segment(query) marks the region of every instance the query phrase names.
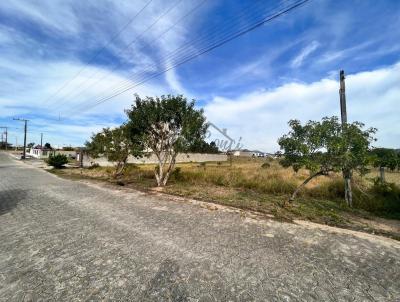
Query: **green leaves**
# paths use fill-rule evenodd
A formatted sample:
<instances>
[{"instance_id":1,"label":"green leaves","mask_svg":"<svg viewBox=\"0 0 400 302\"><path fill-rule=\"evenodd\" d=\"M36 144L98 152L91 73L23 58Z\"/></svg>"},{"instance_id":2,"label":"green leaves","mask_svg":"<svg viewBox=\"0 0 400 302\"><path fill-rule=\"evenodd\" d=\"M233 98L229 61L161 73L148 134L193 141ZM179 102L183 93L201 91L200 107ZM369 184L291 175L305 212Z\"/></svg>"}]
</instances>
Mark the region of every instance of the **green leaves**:
<instances>
[{"instance_id":1,"label":"green leaves","mask_svg":"<svg viewBox=\"0 0 400 302\"><path fill-rule=\"evenodd\" d=\"M68 159L66 155L61 154L57 154L55 155L50 155L48 159L47 158L47 163L51 166L52 166L57 169L59 169L63 167L64 165L68 163Z\"/></svg>"},{"instance_id":2,"label":"green leaves","mask_svg":"<svg viewBox=\"0 0 400 302\"><path fill-rule=\"evenodd\" d=\"M133 146L137 147L137 151L142 152L153 152L159 161L159 165L156 171L156 177L158 185L165 185L171 172L175 164L175 159L178 152L187 152L200 145L204 138L207 128L206 120L202 110L195 109L194 105L194 101L188 102L186 98L181 95L175 96L147 97L143 99L136 95L135 103L132 105L131 109L126 111L129 121L127 124L128 132L128 136ZM164 171L164 166L167 166L166 171Z\"/></svg>"},{"instance_id":3,"label":"green leaves","mask_svg":"<svg viewBox=\"0 0 400 302\"><path fill-rule=\"evenodd\" d=\"M386 167L392 170L395 170L400 164L400 153L396 152L397 151L393 149L383 148L377 148L373 150L372 151L372 160L375 167Z\"/></svg>"},{"instance_id":4,"label":"green leaves","mask_svg":"<svg viewBox=\"0 0 400 302\"><path fill-rule=\"evenodd\" d=\"M127 161L129 155L139 156L141 153L131 142L128 138L128 134L126 124L114 129L105 128L100 132L92 136L90 142L86 142L86 148L89 155L95 158L102 156L106 157L110 162L116 162L116 175L121 173L124 168Z\"/></svg>"},{"instance_id":5,"label":"green leaves","mask_svg":"<svg viewBox=\"0 0 400 302\"><path fill-rule=\"evenodd\" d=\"M174 96L169 95L154 98L150 97L143 99L136 95L135 103L130 110L126 111L129 119L128 126L130 139L139 145L144 149L150 149L154 151L165 151L171 147L177 152L187 152L194 144L203 139L207 128L202 110L195 110L193 101L189 102L182 95Z\"/></svg>"},{"instance_id":6,"label":"green leaves","mask_svg":"<svg viewBox=\"0 0 400 302\"><path fill-rule=\"evenodd\" d=\"M368 154L371 142L374 141L373 135L377 130L372 128L363 131L364 124L357 122L349 123L342 126L337 117L324 117L321 122L314 121L310 121L303 125L297 120L292 120L288 122L291 129L289 133L281 137L278 141L281 149L284 153L284 157L281 161L281 164L286 167L292 167L296 171L302 167L314 171L340 171L344 169L350 170L355 169L364 170L368 160Z\"/></svg>"}]
</instances>

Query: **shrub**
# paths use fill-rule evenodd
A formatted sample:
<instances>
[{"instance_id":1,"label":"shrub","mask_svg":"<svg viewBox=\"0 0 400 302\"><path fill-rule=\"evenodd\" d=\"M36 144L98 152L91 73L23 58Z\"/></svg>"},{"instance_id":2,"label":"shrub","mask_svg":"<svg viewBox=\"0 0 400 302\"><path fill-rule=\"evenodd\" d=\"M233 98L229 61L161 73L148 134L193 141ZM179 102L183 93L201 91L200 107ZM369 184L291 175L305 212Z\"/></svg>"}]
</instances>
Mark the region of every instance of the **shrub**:
<instances>
[{"instance_id":1,"label":"shrub","mask_svg":"<svg viewBox=\"0 0 400 302\"><path fill-rule=\"evenodd\" d=\"M183 178L182 174L181 169L180 167L176 167L171 174L171 175L173 178L174 179L178 181L183 179Z\"/></svg>"},{"instance_id":2,"label":"shrub","mask_svg":"<svg viewBox=\"0 0 400 302\"><path fill-rule=\"evenodd\" d=\"M262 164L261 167L262 168L267 169L265 168L270 168L271 166L269 162L266 162Z\"/></svg>"},{"instance_id":3,"label":"shrub","mask_svg":"<svg viewBox=\"0 0 400 302\"><path fill-rule=\"evenodd\" d=\"M379 178L375 179L373 187L371 189L372 194L375 195L375 199L380 207L375 210L380 211L391 213L396 214L394 213L400 214L400 187L394 183L390 183L386 182L382 183Z\"/></svg>"},{"instance_id":4,"label":"shrub","mask_svg":"<svg viewBox=\"0 0 400 302\"><path fill-rule=\"evenodd\" d=\"M56 154L58 155L52 155L48 158L47 163L55 168L62 168L67 162L68 164L68 159L66 155L60 154Z\"/></svg>"}]
</instances>

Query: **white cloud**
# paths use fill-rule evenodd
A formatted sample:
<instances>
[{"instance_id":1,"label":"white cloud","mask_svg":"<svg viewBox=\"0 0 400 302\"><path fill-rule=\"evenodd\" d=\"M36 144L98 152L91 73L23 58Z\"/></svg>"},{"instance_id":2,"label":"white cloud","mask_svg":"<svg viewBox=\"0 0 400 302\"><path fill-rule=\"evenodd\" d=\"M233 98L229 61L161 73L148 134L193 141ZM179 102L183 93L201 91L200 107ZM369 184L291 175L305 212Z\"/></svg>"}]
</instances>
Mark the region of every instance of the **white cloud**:
<instances>
[{"instance_id":1,"label":"white cloud","mask_svg":"<svg viewBox=\"0 0 400 302\"><path fill-rule=\"evenodd\" d=\"M278 151L277 139L288 130L287 123L290 119L296 118L304 122L310 119L318 120L325 116L339 115L339 105L338 82L331 79L324 79L309 84L289 83L272 90L264 90L251 92L234 99L215 97L205 108L206 118L222 128L227 128L233 137L243 137L244 147L255 148L261 148L267 151ZM400 111L398 104L400 93L400 63L389 67L350 75L346 79L348 110L349 121L357 120L363 122L369 127L378 127L378 140L377 145L392 147L399 147L400 135L399 119Z\"/></svg>"},{"instance_id":2,"label":"white cloud","mask_svg":"<svg viewBox=\"0 0 400 302\"><path fill-rule=\"evenodd\" d=\"M184 92L178 77L173 70L167 74L167 83L158 80L145 83L87 111L80 104L92 104L115 91L120 91L141 81L137 74L144 75L157 70L157 60L178 47L184 42L188 23L194 21L189 18L183 20L160 38L161 34L177 21L178 17L193 7L196 1L183 1L155 24L146 34L141 34L162 14L175 3L153 1L111 44L106 44L149 0L117 2L99 1L94 4L87 2L43 0L30 3L17 0L1 4L0 9L16 19L32 23L38 31L49 34L62 41L66 36L75 39L66 56L64 46L59 47L62 51L59 56L56 46L49 46L33 34L27 35L23 28L0 26L0 40L2 44L2 54L0 60L0 120L19 128L19 123L11 121L13 116L34 116L29 127L32 136L44 131L48 138L58 142L80 144L93 132L108 125L112 126L125 118L124 110L132 104L135 92L142 96ZM102 49L103 45L107 45L107 50L124 63L106 68L89 65L87 61L81 62L74 51ZM58 94L54 95L63 84L73 78L79 72L81 73L63 89ZM44 50L50 52L51 59L37 54ZM14 129L14 135L22 139L20 129ZM62 121L57 120L60 112Z\"/></svg>"},{"instance_id":3,"label":"white cloud","mask_svg":"<svg viewBox=\"0 0 400 302\"><path fill-rule=\"evenodd\" d=\"M292 60L291 64L292 68L296 68L300 67L303 63L304 60L319 47L319 43L316 41L312 41L310 44L303 48L299 54Z\"/></svg>"}]
</instances>

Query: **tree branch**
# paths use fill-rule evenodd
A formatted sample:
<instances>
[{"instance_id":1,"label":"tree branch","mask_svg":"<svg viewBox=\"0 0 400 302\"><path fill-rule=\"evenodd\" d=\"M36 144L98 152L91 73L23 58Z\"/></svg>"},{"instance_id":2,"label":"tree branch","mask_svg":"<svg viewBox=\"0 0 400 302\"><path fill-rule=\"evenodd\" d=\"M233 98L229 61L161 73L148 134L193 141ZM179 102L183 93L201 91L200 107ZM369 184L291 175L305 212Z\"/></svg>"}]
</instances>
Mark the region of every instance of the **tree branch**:
<instances>
[{"instance_id":1,"label":"tree branch","mask_svg":"<svg viewBox=\"0 0 400 302\"><path fill-rule=\"evenodd\" d=\"M298 186L291 196L289 200L289 203L293 202L295 199L297 195L303 187L305 187L307 183L311 181L314 178L323 175L327 175L329 171L323 170L318 171L318 172L311 175L306 179L304 181L300 186Z\"/></svg>"}]
</instances>

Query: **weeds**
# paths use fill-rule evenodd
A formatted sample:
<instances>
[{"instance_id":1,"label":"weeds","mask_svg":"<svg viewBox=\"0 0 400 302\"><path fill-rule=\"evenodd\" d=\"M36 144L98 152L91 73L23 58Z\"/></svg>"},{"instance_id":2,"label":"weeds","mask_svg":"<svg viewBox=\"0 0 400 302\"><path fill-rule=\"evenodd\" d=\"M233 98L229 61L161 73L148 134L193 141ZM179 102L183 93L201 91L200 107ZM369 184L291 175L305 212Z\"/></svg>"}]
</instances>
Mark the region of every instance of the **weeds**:
<instances>
[{"instance_id":1,"label":"weeds","mask_svg":"<svg viewBox=\"0 0 400 302\"><path fill-rule=\"evenodd\" d=\"M374 171L367 177L354 175L353 182L354 209L349 208L344 201L344 185L342 175L333 173L328 176L322 176L309 182L305 188L299 193L298 200L292 205L282 208L282 204L301 182L309 176L309 172L305 170L294 171L280 166L276 160L251 159L247 158L238 159L234 157L232 166L227 162L189 163L179 163L172 173L169 185L165 188L165 192L178 195L185 196L250 210L273 214L277 219L286 221L295 218L300 218L322 223L347 227L352 224L351 220L358 217L369 219L374 216L400 219L400 190L399 185L388 183L382 184L370 177L376 175ZM154 175L154 165L138 165L128 164L123 175L119 181L126 186L132 186L139 189L148 189L156 186ZM94 167L90 169L83 169L83 176L110 181L113 171L113 167ZM400 185L400 177L388 173L388 179L397 180ZM68 169L70 173L80 174L80 169Z\"/></svg>"}]
</instances>

